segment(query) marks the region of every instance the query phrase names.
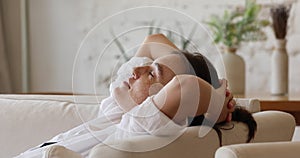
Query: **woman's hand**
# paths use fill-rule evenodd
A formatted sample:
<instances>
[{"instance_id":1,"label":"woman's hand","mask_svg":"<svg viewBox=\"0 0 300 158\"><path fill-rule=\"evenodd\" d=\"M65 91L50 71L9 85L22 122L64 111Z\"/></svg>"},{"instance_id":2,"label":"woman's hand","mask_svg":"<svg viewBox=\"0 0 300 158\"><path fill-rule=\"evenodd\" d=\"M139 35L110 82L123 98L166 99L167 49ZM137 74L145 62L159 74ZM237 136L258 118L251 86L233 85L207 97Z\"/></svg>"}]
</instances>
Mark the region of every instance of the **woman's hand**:
<instances>
[{"instance_id":1,"label":"woman's hand","mask_svg":"<svg viewBox=\"0 0 300 158\"><path fill-rule=\"evenodd\" d=\"M230 122L232 119L232 112L233 112L235 108L236 102L233 98L233 96L231 92L227 89L226 92L226 97L232 98L230 99L229 100L229 101L227 105L227 108L229 112L226 119L226 122Z\"/></svg>"},{"instance_id":2,"label":"woman's hand","mask_svg":"<svg viewBox=\"0 0 300 158\"><path fill-rule=\"evenodd\" d=\"M156 106L171 119L175 122L181 123L183 121L188 117L192 117L204 114L207 119L214 123L216 122L231 121L231 114L234 110L235 102L231 93L227 89L227 85L226 80L221 80L221 88L215 89L208 83L202 79L198 77L191 75L177 75L160 91L158 93L153 99Z\"/></svg>"},{"instance_id":3,"label":"woman's hand","mask_svg":"<svg viewBox=\"0 0 300 158\"><path fill-rule=\"evenodd\" d=\"M225 121L230 122L232 118L232 113L234 110L236 103L231 92L227 89L227 81L223 79L224 80L220 80L221 87L217 89L217 93L222 94L220 95L225 95L224 104L223 103L223 108L219 117L218 121L217 121L218 123L221 122Z\"/></svg>"}]
</instances>

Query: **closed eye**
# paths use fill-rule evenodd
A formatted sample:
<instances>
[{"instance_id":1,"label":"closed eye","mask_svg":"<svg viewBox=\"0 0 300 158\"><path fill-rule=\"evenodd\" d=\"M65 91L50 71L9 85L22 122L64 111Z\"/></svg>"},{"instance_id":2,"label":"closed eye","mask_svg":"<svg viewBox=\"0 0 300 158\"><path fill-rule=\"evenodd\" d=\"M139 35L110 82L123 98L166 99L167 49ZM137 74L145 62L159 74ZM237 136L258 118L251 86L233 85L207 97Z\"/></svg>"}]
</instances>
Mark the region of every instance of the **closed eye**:
<instances>
[{"instance_id":1,"label":"closed eye","mask_svg":"<svg viewBox=\"0 0 300 158\"><path fill-rule=\"evenodd\" d=\"M151 77L154 77L154 75L153 71L150 71L149 74Z\"/></svg>"}]
</instances>

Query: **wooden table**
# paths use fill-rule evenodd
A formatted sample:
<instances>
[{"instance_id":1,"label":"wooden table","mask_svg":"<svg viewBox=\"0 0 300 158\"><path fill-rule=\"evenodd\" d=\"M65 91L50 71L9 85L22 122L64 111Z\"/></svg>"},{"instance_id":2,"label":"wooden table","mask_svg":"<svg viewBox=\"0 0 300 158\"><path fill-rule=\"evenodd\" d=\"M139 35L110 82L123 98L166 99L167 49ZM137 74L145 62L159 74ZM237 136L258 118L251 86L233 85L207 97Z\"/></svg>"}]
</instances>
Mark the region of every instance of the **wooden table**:
<instances>
[{"instance_id":1,"label":"wooden table","mask_svg":"<svg viewBox=\"0 0 300 158\"><path fill-rule=\"evenodd\" d=\"M261 108L262 111L267 110L278 110L287 112L291 114L295 117L297 125L300 125L300 94L291 94L283 96L278 96L267 94L258 93L254 94L238 95L237 95L234 97L241 98L256 98L260 100Z\"/></svg>"}]
</instances>

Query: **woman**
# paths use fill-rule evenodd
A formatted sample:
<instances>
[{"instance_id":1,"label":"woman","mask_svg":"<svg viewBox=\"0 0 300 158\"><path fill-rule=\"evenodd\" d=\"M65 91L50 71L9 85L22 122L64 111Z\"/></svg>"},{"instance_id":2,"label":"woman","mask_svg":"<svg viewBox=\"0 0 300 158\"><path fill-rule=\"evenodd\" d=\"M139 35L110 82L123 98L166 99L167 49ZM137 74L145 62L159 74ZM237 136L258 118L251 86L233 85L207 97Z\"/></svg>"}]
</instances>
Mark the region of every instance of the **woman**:
<instances>
[{"instance_id":1,"label":"woman","mask_svg":"<svg viewBox=\"0 0 300 158\"><path fill-rule=\"evenodd\" d=\"M136 56L141 57L146 57L154 61L151 65L147 65L134 68L133 75L129 80L129 84L125 82L125 89L120 88L116 88L113 94L115 95L120 104L126 102L128 106L124 107L125 110L128 110L135 106L139 105L143 101L151 95L151 93L156 94L152 99L154 106L158 107L162 113L163 113L171 119L177 124L183 125L187 117L194 118L190 125L201 125L204 118L202 114L205 114L208 121L212 125L217 122L218 123L231 120L233 109L234 111L234 120L243 122L247 124L249 128L248 142L253 138L256 128L256 123L250 113L240 108L234 109L235 102L232 98L232 96L228 90L224 99L226 84L220 84L216 70L213 66L205 57L200 54L192 54L178 51L180 50L162 34L148 36L139 51L137 52ZM164 73L165 81L159 79L159 74L157 66L162 67L160 68ZM141 80L145 86L145 81L146 79L148 87L146 88L135 82ZM135 91L135 87L144 88L141 90ZM136 122L129 119L126 122ZM122 96L128 99L122 100ZM160 135L157 131L154 135ZM149 126L145 129L151 129ZM151 78L147 78L150 74ZM221 107L216 105L223 105ZM123 121L126 120L124 116ZM214 88L209 85L210 83Z\"/></svg>"},{"instance_id":2,"label":"woman","mask_svg":"<svg viewBox=\"0 0 300 158\"><path fill-rule=\"evenodd\" d=\"M53 143L64 146L69 149L86 156L92 147L112 137L116 139L148 134L159 136L166 136L175 135L189 125L186 118L205 115L210 122L222 122L231 120L231 114L234 110L235 102L232 95L226 89L226 81L222 79L219 89L213 88L210 84L201 78L196 76L197 75L189 61L182 53L172 53L180 50L162 34L148 36L143 44L132 59L121 67L118 72L118 78L111 85L111 96L105 99L101 102L99 114L97 118L57 136L46 143L46 145ZM38 146L22 154L18 157L41 157L45 147Z\"/></svg>"}]
</instances>

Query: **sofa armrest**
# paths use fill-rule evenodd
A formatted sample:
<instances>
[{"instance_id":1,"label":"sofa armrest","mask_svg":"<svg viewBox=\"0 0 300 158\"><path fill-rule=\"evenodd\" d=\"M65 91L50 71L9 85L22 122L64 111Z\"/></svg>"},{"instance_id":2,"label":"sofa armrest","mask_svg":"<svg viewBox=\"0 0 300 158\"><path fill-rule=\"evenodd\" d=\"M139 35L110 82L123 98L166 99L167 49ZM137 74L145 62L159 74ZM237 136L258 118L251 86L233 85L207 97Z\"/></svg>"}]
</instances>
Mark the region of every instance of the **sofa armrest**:
<instances>
[{"instance_id":1,"label":"sofa armrest","mask_svg":"<svg viewBox=\"0 0 300 158\"><path fill-rule=\"evenodd\" d=\"M291 141L295 130L296 125L295 118L290 114L285 112L279 111L273 111L269 110L271 111L264 111L252 114L257 123L257 131L253 141L251 142L268 142L287 141Z\"/></svg>"},{"instance_id":2,"label":"sofa armrest","mask_svg":"<svg viewBox=\"0 0 300 158\"><path fill-rule=\"evenodd\" d=\"M216 151L215 158L284 158L282 157L291 158L299 158L300 152L300 142L276 142L268 143L270 142L266 143L258 143L242 144L238 144L234 145L224 146L220 148Z\"/></svg>"}]
</instances>

